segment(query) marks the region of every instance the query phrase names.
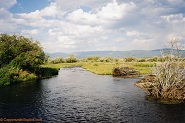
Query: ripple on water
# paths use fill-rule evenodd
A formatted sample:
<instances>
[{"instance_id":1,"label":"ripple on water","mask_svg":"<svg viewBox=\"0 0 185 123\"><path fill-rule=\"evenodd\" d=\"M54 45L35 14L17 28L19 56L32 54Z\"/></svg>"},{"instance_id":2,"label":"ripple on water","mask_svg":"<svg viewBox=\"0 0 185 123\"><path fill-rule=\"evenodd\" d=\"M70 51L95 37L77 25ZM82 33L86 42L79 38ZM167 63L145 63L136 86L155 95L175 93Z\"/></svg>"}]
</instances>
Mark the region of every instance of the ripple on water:
<instances>
[{"instance_id":1,"label":"ripple on water","mask_svg":"<svg viewBox=\"0 0 185 123\"><path fill-rule=\"evenodd\" d=\"M60 70L59 75L50 79L46 79L39 82L22 86L20 84L7 87L0 89L0 117L5 117L18 118L22 117L33 118L42 118L44 122L72 122L77 123L82 122L107 123L111 122L119 123L117 122L128 123L153 123L151 122L161 123L165 122L170 123L185 123L185 108L184 104L176 105L167 105L159 104L155 102L148 101L144 99L145 94L142 90L138 88L133 85L138 79L133 79L113 78L110 76L104 76L96 75L85 70L77 67L78 68L65 68ZM19 96L15 96L16 93Z\"/></svg>"}]
</instances>

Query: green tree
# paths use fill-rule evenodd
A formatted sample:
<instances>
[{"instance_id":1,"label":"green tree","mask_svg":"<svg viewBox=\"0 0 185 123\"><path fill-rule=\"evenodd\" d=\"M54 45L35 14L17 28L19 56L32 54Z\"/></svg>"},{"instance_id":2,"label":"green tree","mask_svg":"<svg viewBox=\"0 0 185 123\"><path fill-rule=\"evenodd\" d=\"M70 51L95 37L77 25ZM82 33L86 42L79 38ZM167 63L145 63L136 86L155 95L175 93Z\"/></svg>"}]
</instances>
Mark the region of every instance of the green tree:
<instances>
[{"instance_id":1,"label":"green tree","mask_svg":"<svg viewBox=\"0 0 185 123\"><path fill-rule=\"evenodd\" d=\"M0 37L0 67L2 67L6 65L10 65L10 66L25 70L27 70L33 72L45 61L45 57L46 58L44 53L38 42L35 42L31 39L25 38L24 36L10 35L5 34L1 34Z\"/></svg>"},{"instance_id":2,"label":"green tree","mask_svg":"<svg viewBox=\"0 0 185 123\"><path fill-rule=\"evenodd\" d=\"M69 58L66 59L67 64L68 63L72 63L77 62L77 60L73 54L72 53L69 57Z\"/></svg>"}]
</instances>

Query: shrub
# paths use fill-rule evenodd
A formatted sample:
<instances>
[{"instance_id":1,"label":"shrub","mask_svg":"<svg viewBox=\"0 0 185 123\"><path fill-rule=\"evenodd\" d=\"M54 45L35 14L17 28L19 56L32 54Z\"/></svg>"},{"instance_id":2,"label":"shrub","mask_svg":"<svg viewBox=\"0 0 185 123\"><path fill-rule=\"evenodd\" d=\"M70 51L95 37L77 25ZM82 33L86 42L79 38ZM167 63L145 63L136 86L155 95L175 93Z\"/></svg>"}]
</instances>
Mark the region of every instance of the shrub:
<instances>
[{"instance_id":1,"label":"shrub","mask_svg":"<svg viewBox=\"0 0 185 123\"><path fill-rule=\"evenodd\" d=\"M125 62L131 62L136 61L136 58L132 57L126 57L128 58L124 58Z\"/></svg>"},{"instance_id":2,"label":"shrub","mask_svg":"<svg viewBox=\"0 0 185 123\"><path fill-rule=\"evenodd\" d=\"M95 62L99 60L97 59L101 58L97 56L94 56L90 57L85 58L89 61L95 61Z\"/></svg>"},{"instance_id":3,"label":"shrub","mask_svg":"<svg viewBox=\"0 0 185 123\"><path fill-rule=\"evenodd\" d=\"M65 59L66 63L73 63L77 62L77 60L72 53L69 57L70 58L67 58Z\"/></svg>"},{"instance_id":4,"label":"shrub","mask_svg":"<svg viewBox=\"0 0 185 123\"><path fill-rule=\"evenodd\" d=\"M65 63L65 59L61 58L57 58L55 59L50 61L49 63L53 64L64 63Z\"/></svg>"},{"instance_id":5,"label":"shrub","mask_svg":"<svg viewBox=\"0 0 185 123\"><path fill-rule=\"evenodd\" d=\"M7 65L21 69L26 70L33 72L42 64L43 64L46 58L44 53L38 42L33 42L33 40L31 39L26 38L22 36L13 35L1 34L0 37L0 67L2 67Z\"/></svg>"},{"instance_id":6,"label":"shrub","mask_svg":"<svg viewBox=\"0 0 185 123\"><path fill-rule=\"evenodd\" d=\"M55 75L58 75L58 70L60 69L54 68L49 68L45 67L47 68L40 68L36 73L39 77L40 78L47 78L51 77Z\"/></svg>"},{"instance_id":7,"label":"shrub","mask_svg":"<svg viewBox=\"0 0 185 123\"><path fill-rule=\"evenodd\" d=\"M149 59L146 61L153 62L157 62L158 61L158 57L154 57Z\"/></svg>"},{"instance_id":8,"label":"shrub","mask_svg":"<svg viewBox=\"0 0 185 123\"><path fill-rule=\"evenodd\" d=\"M151 84L152 90L148 90L152 96L159 98L168 99L185 99L185 94L184 96L185 88L185 71L184 73L185 67L182 68L181 62L180 53L179 43L177 39L171 39L170 42L170 50L169 50L166 52L162 52L162 53L164 60L159 66L155 67L154 73L156 76L156 82L153 84ZM151 89L150 87L149 89Z\"/></svg>"},{"instance_id":9,"label":"shrub","mask_svg":"<svg viewBox=\"0 0 185 123\"><path fill-rule=\"evenodd\" d=\"M137 61L139 62L146 62L146 59L142 58Z\"/></svg>"}]
</instances>

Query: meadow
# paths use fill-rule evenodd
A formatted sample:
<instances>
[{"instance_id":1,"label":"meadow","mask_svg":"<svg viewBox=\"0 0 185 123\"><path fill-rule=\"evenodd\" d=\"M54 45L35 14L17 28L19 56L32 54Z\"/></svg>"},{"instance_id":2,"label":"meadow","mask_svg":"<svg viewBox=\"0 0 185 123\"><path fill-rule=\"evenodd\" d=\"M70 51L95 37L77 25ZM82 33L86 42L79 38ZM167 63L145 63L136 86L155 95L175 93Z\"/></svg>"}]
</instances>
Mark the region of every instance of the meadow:
<instances>
[{"instance_id":1,"label":"meadow","mask_svg":"<svg viewBox=\"0 0 185 123\"><path fill-rule=\"evenodd\" d=\"M141 62L143 63L139 62L94 62L96 61L92 62L93 61L89 62L84 62L78 61L80 62L70 63L64 63L52 64L48 64L42 65L42 67L47 68L58 68L56 69L60 68L73 67L81 67L93 73L100 75L112 75L112 72L113 68L120 67L126 67L133 68L139 71L141 75L147 74L151 74L152 72L152 67L156 65L156 63L152 62Z\"/></svg>"}]
</instances>

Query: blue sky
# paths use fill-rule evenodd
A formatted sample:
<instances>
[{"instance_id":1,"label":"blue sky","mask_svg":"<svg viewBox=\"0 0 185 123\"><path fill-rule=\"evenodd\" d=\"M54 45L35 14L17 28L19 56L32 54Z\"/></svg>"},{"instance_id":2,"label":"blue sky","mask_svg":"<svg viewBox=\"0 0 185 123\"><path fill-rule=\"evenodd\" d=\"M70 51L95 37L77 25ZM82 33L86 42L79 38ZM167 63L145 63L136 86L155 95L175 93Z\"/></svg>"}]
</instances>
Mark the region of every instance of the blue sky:
<instances>
[{"instance_id":1,"label":"blue sky","mask_svg":"<svg viewBox=\"0 0 185 123\"><path fill-rule=\"evenodd\" d=\"M49 5L50 2L47 0L17 0L17 3L11 7L9 11L12 13L27 13L32 12L37 10L41 10L42 9L48 5Z\"/></svg>"},{"instance_id":2,"label":"blue sky","mask_svg":"<svg viewBox=\"0 0 185 123\"><path fill-rule=\"evenodd\" d=\"M171 38L178 38L184 46L185 34L185 0L77 0L73 1L69 0L0 0L0 33L16 34L25 36L39 41L46 52L64 52L87 51L123 50L147 50L163 48L167 41Z\"/></svg>"}]
</instances>

